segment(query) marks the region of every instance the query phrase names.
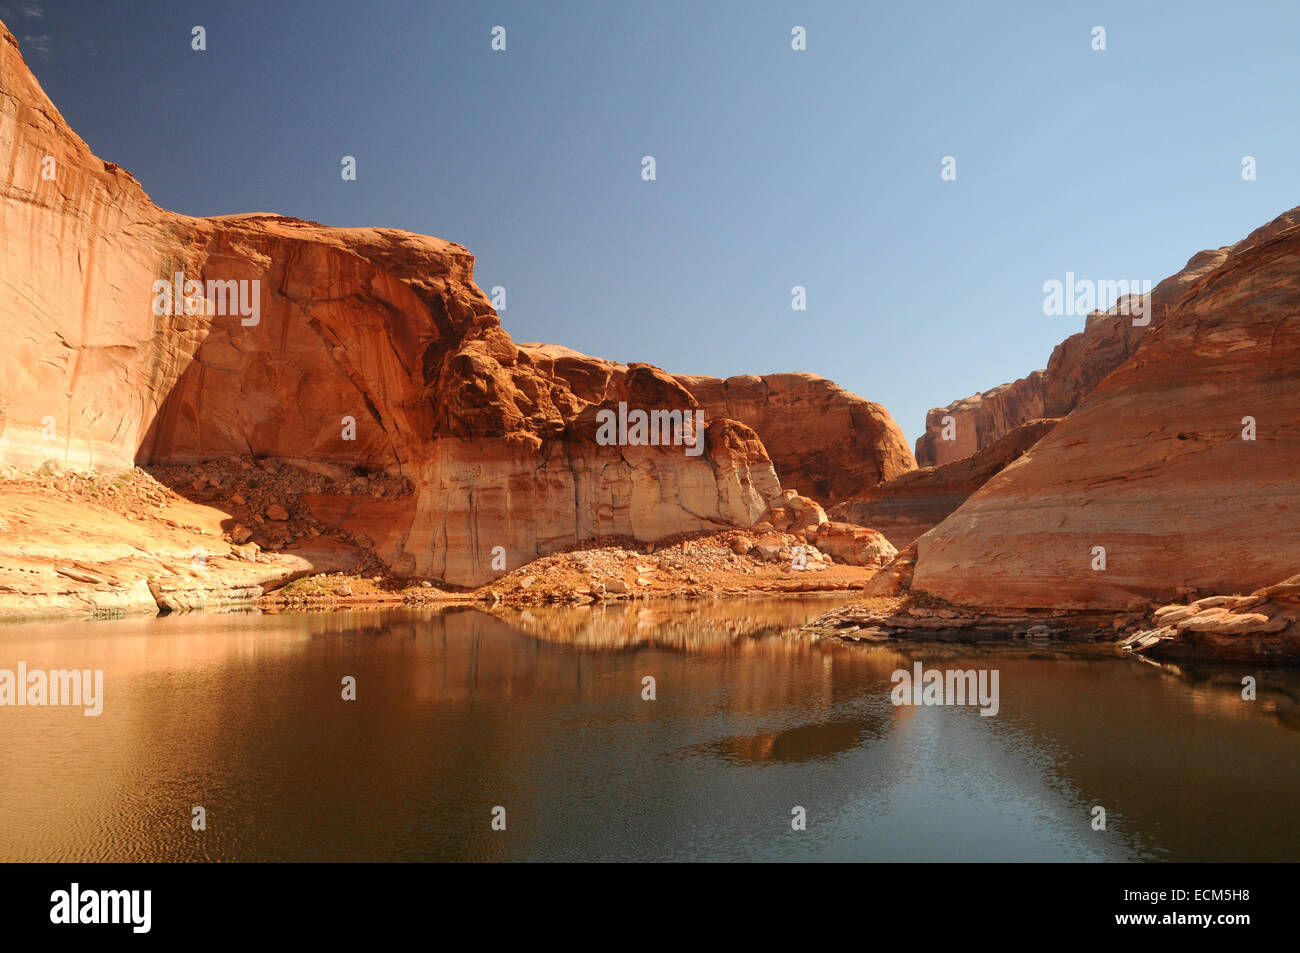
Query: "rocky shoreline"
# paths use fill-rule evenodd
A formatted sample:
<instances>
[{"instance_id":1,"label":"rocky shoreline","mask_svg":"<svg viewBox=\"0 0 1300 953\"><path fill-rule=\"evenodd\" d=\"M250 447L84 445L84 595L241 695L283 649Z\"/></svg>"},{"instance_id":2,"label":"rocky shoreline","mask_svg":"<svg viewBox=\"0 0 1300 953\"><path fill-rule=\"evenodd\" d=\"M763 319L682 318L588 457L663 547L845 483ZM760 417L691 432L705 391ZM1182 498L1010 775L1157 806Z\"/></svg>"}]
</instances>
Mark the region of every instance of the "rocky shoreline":
<instances>
[{"instance_id":1,"label":"rocky shoreline","mask_svg":"<svg viewBox=\"0 0 1300 953\"><path fill-rule=\"evenodd\" d=\"M1123 636L1138 630L1142 617L1137 615L1117 616L1112 613L1086 613L1050 610L1028 613L1023 610L975 612L942 605L921 606L908 599L883 599L829 611L803 627L805 631L813 635L857 642L875 642L902 639L966 642L1013 640L1072 642L1109 642L1119 644Z\"/></svg>"},{"instance_id":2,"label":"rocky shoreline","mask_svg":"<svg viewBox=\"0 0 1300 953\"><path fill-rule=\"evenodd\" d=\"M109 617L127 614L233 610L304 611L458 604L516 605L581 604L629 599L697 598L789 593L861 591L894 550L877 533L828 522L817 505L793 493L751 529L679 534L650 544L623 537L588 540L532 561L480 587L456 587L435 579L397 575L384 565L363 522L336 516L374 507L409 506L409 489L387 475L312 470L274 459L228 458L196 465L132 469L118 473L66 472L54 467L0 471L0 621Z\"/></svg>"},{"instance_id":3,"label":"rocky shoreline","mask_svg":"<svg viewBox=\"0 0 1300 953\"><path fill-rule=\"evenodd\" d=\"M1299 575L1247 595L1211 595L1186 603L1165 604L1147 611L1121 613L1055 609L971 609L912 594L876 597L865 602L830 610L802 628L814 638L832 638L850 642L929 641L973 642L1019 640L1043 644L1090 642L1111 644L1124 651L1161 660L1241 661L1292 664L1300 662L1300 579Z\"/></svg>"},{"instance_id":4,"label":"rocky shoreline","mask_svg":"<svg viewBox=\"0 0 1300 953\"><path fill-rule=\"evenodd\" d=\"M474 605L484 607L589 606L627 601L654 603L818 593L855 594L862 600L827 612L801 628L806 635L852 642L925 641L973 643L1022 640L1030 644L1103 643L1152 659L1293 662L1300 658L1300 574L1244 595L1187 593L1184 603L1158 603L1137 611L973 607L951 604L914 589L915 544L897 553L878 533L829 521L816 503L791 492L751 528L680 534L650 544L619 537L588 540L531 561L480 587L457 587L427 578L397 576L386 569L364 534L318 517L363 502L402 504L407 488L385 475L325 474L276 460L228 459L198 465L107 473L8 469L0 483L0 621L109 617L138 613L255 611L305 612Z\"/></svg>"},{"instance_id":5,"label":"rocky shoreline","mask_svg":"<svg viewBox=\"0 0 1300 953\"><path fill-rule=\"evenodd\" d=\"M1187 593L1187 601L1130 611L964 606L947 603L912 587L917 546L896 553L883 536L861 527L830 522L816 503L790 491L751 528L680 534L650 544L620 537L586 540L516 567L481 587L462 587L389 572L357 525L327 518L363 505L403 505L409 489L384 474L328 473L270 459L229 458L202 464L102 473L7 469L0 484L0 621L109 617L137 613L240 611L301 612L469 605L490 607L583 606L622 601L672 601L837 592L859 594L863 601L829 611L802 628L809 636L855 642L910 640L964 642L1107 643L1149 658L1290 662L1300 659L1300 576L1242 595Z\"/></svg>"}]
</instances>

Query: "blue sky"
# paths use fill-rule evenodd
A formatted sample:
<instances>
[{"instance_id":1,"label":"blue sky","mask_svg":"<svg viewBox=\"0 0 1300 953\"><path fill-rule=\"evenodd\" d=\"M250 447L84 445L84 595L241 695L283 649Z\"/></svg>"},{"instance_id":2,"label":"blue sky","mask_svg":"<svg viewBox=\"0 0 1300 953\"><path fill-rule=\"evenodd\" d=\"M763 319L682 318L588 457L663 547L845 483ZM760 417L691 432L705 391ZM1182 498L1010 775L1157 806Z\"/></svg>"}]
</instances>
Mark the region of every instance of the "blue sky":
<instances>
[{"instance_id":1,"label":"blue sky","mask_svg":"<svg viewBox=\"0 0 1300 953\"><path fill-rule=\"evenodd\" d=\"M1044 317L1042 283L1071 271L1084 278L1161 280L1200 249L1232 243L1300 201L1300 102L1296 82L1300 4L717 2L431 2L427 0L103 3L0 0L0 12L54 103L99 155L132 171L159 205L196 216L267 210L335 225L394 226L462 242L476 255L478 285L507 287L503 324L518 341L544 340L620 361L647 361L675 372L716 374L814 371L887 406L911 441L922 431L925 410L1043 368L1054 344L1082 327L1082 317ZM357 156L357 182L341 180L341 156ZM191 27L206 27L207 51L190 50ZM657 181L641 180L641 156L656 157ZM792 286L807 288L807 311L791 310ZM506 52L491 51L491 29L506 27ZM1255 156L1258 179L1242 181L1242 156ZM793 26L806 27L807 51L791 50ZM956 157L956 181L940 179L943 156ZM1107 50L1092 51L1091 29L1105 27Z\"/></svg>"}]
</instances>

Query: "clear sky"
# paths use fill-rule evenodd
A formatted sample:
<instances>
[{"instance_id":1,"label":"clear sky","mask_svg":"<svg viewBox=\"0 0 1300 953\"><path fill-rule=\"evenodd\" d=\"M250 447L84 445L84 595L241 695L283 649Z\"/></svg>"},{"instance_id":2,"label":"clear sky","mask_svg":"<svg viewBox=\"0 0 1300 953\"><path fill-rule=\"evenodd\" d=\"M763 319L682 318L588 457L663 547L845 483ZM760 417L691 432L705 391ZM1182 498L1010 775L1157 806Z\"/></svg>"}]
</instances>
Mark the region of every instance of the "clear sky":
<instances>
[{"instance_id":1,"label":"clear sky","mask_svg":"<svg viewBox=\"0 0 1300 953\"><path fill-rule=\"evenodd\" d=\"M53 101L98 155L132 171L159 205L196 216L267 210L330 224L399 227L464 243L477 257L477 284L508 289L503 324L518 341L543 340L620 361L647 361L675 372L717 375L812 370L887 406L911 441L922 431L925 411L1044 367L1054 344L1082 327L1082 317L1045 317L1043 282L1065 276L1161 280L1200 249L1232 243L1300 201L1300 3L1089 3L645 2L488 2L288 0L245 2L0 0L3 17ZM342 156L357 157L357 181L342 181ZM205 26L207 51L191 50L192 26ZM806 287L807 311L791 310L793 286ZM492 27L506 27L506 51L492 51ZM655 156L657 180L642 180L642 156ZM807 50L791 50L792 27L805 27ZM1258 178L1242 180L1242 157L1255 157ZM956 180L941 179L941 160L956 157ZM1106 28L1106 51L1093 51L1093 27Z\"/></svg>"}]
</instances>

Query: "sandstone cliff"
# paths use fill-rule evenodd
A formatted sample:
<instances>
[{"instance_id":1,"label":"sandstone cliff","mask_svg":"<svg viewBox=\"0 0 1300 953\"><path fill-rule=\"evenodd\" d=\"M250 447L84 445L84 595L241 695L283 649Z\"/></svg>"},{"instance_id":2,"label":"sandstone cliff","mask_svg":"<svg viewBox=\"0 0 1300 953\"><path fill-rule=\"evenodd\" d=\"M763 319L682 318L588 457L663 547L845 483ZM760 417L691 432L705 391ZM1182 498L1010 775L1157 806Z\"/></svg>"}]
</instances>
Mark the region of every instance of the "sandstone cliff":
<instances>
[{"instance_id":1,"label":"sandstone cliff","mask_svg":"<svg viewBox=\"0 0 1300 953\"><path fill-rule=\"evenodd\" d=\"M1150 328L1115 328L1116 337L1141 332L1133 356L1112 372L1040 442L994 477L945 520L918 540L912 591L971 606L1136 609L1182 592L1248 593L1292 575L1300 562L1300 291L1300 210L1292 210L1233 246L1193 258L1194 275L1179 275Z\"/></svg>"},{"instance_id":2,"label":"sandstone cliff","mask_svg":"<svg viewBox=\"0 0 1300 953\"><path fill-rule=\"evenodd\" d=\"M1229 249L1221 248L1196 254L1183 270L1157 284L1149 293L1150 324L1138 327L1115 306L1106 312L1095 312L1086 318L1084 331L1072 335L1055 348L1045 370L1036 371L1018 380L928 411L925 432L917 441L915 456L920 467L941 465L968 457L1029 420L1066 416L1110 373L1130 358L1154 328L1162 324L1189 284L1221 265ZM943 438L945 417L952 417L951 439Z\"/></svg>"},{"instance_id":3,"label":"sandstone cliff","mask_svg":"<svg viewBox=\"0 0 1300 953\"><path fill-rule=\"evenodd\" d=\"M916 468L916 463L899 428L884 406L852 394L830 381L812 373L783 373L760 376L740 375L724 379L697 375L675 375L675 379L688 390L708 419L723 417L744 422L755 431L768 452L782 485L824 503L832 503ZM534 363L565 382L585 400L598 401L605 397L613 383L627 373L628 366L588 356L562 346L527 343L519 345Z\"/></svg>"},{"instance_id":4,"label":"sandstone cliff","mask_svg":"<svg viewBox=\"0 0 1300 953\"><path fill-rule=\"evenodd\" d=\"M755 429L769 452L783 485L828 505L862 492L866 488L916 469L916 462L898 426L883 406L850 393L827 379L808 373L786 373L760 376L744 375L723 379L699 376L677 376L710 415L740 419Z\"/></svg>"},{"instance_id":5,"label":"sandstone cliff","mask_svg":"<svg viewBox=\"0 0 1300 953\"><path fill-rule=\"evenodd\" d=\"M874 528L883 533L895 547L902 549L941 522L990 479L1023 454L1055 426L1059 419L1038 419L1021 424L970 456L943 465L910 471L876 486L834 506L829 512L831 518Z\"/></svg>"},{"instance_id":6,"label":"sandstone cliff","mask_svg":"<svg viewBox=\"0 0 1300 953\"><path fill-rule=\"evenodd\" d=\"M678 533L750 525L785 498L767 452L752 428L727 417L727 401L706 404L703 427L676 435L701 441L698 454L681 445L612 445L597 440L598 412L620 406L688 412L702 405L681 380L647 365L630 365L595 387L582 370L515 345L473 279L473 256L461 245L388 228L333 228L268 213L197 219L156 208L131 174L94 156L39 88L10 33L0 25L0 151L7 159L0 189L0 330L6 341L0 390L0 464L120 469L243 457L274 459L345 478L351 473L384 473L410 482L410 497L377 505L323 494L303 498L311 519L364 536L393 572L477 586L538 556L584 539L613 534L648 541ZM852 479L872 480L912 463L895 425L879 407L795 374L789 404L813 415L836 403L858 442L844 441ZM797 479L835 483L823 463L799 462L794 447L782 451ZM779 416L762 421L779 444L789 438Z\"/></svg>"}]
</instances>

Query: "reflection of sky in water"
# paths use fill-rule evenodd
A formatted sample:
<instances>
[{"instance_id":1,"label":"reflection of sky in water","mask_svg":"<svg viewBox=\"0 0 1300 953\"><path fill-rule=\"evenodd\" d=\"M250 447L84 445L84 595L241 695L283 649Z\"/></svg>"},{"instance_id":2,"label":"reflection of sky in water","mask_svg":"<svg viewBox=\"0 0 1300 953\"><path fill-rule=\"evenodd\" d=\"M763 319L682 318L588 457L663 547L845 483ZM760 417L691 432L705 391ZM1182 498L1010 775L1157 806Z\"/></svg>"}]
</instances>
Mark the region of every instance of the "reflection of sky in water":
<instances>
[{"instance_id":1,"label":"reflection of sky in water","mask_svg":"<svg viewBox=\"0 0 1300 953\"><path fill-rule=\"evenodd\" d=\"M1198 668L1181 675L1090 647L1055 654L1038 648L813 644L792 631L834 601L784 599L503 612L499 618L476 611L182 617L0 627L0 666L104 668L106 712L97 720L68 709L0 709L0 859L664 859L975 860L1296 859L1300 838L1290 820L1300 781L1296 675L1261 674L1260 702L1242 702L1236 669ZM1001 711L986 719L974 708L892 706L890 675L916 658L928 668L998 668ZM189 830L190 806L207 808L209 831ZM491 808L507 807L509 831L489 830ZM340 701L342 676L357 677L358 701ZM1090 829L1092 806L1107 808L1108 831ZM791 808L807 808L807 831L791 830ZM644 675L657 679L657 701L640 699Z\"/></svg>"}]
</instances>

